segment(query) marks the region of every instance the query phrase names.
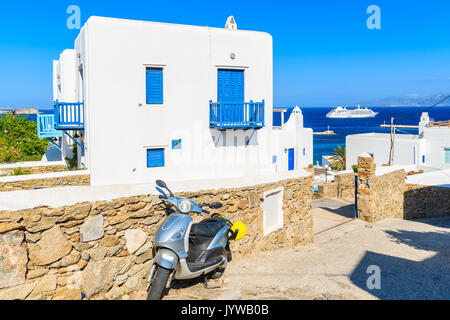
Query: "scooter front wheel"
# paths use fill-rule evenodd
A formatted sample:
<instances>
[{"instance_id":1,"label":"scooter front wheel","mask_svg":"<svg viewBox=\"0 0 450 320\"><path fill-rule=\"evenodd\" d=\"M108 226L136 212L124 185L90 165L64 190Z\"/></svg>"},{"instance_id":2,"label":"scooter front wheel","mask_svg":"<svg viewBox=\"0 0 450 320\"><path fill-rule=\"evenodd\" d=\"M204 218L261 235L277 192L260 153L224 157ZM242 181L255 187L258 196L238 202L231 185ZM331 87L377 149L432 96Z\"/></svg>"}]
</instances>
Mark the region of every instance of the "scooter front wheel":
<instances>
[{"instance_id":1,"label":"scooter front wheel","mask_svg":"<svg viewBox=\"0 0 450 320\"><path fill-rule=\"evenodd\" d=\"M152 282L149 288L147 300L162 300L166 287L167 282L170 274L170 271L159 266L157 266L155 272Z\"/></svg>"}]
</instances>

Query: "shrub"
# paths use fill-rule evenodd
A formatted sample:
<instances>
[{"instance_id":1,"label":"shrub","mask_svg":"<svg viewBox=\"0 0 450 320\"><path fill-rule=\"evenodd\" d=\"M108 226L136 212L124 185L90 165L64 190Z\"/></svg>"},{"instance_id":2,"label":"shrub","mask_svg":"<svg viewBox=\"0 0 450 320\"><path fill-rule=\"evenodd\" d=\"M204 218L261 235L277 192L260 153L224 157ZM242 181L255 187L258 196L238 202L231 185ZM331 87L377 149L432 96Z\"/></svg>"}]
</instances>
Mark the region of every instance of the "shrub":
<instances>
[{"instance_id":1,"label":"shrub","mask_svg":"<svg viewBox=\"0 0 450 320\"><path fill-rule=\"evenodd\" d=\"M21 158L21 153L15 147L7 145L5 141L1 139L0 140L0 163L7 163L16 162L20 160Z\"/></svg>"},{"instance_id":2,"label":"shrub","mask_svg":"<svg viewBox=\"0 0 450 320\"><path fill-rule=\"evenodd\" d=\"M27 116L15 115L6 114L6 115L0 117L0 136L1 146L6 148L2 150L5 154L0 160L2 162L15 162L32 157L40 158L47 151L49 143L46 139L40 139L37 135L37 127L36 122L27 120ZM11 151L15 155L10 157Z\"/></svg>"},{"instance_id":3,"label":"shrub","mask_svg":"<svg viewBox=\"0 0 450 320\"><path fill-rule=\"evenodd\" d=\"M31 174L31 171L27 169L17 168L18 169L14 169L13 174L15 176L27 175Z\"/></svg>"}]
</instances>

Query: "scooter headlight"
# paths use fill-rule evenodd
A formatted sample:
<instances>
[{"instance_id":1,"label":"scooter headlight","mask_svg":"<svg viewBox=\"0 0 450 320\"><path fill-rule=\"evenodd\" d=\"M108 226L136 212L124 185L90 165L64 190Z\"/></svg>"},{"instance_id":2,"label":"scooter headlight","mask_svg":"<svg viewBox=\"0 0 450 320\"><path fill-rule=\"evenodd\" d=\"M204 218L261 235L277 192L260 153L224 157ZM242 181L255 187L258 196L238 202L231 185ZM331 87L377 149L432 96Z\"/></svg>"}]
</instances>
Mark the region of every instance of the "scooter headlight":
<instances>
[{"instance_id":1,"label":"scooter headlight","mask_svg":"<svg viewBox=\"0 0 450 320\"><path fill-rule=\"evenodd\" d=\"M193 204L190 200L186 199L182 199L178 201L178 205L177 206L181 213L186 214L188 214L193 208Z\"/></svg>"}]
</instances>

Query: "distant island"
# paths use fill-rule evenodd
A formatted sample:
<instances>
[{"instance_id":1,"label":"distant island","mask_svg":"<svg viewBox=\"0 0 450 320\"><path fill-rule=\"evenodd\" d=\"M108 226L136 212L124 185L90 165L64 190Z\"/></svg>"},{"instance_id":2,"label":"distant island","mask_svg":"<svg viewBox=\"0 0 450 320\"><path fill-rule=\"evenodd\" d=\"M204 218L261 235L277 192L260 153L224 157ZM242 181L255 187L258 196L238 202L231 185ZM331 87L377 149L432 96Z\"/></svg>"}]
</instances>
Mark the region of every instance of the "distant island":
<instances>
[{"instance_id":1,"label":"distant island","mask_svg":"<svg viewBox=\"0 0 450 320\"><path fill-rule=\"evenodd\" d=\"M405 107L409 106L414 107L424 107L431 106L435 104L446 97L449 94L438 94L430 96L425 97L409 98L388 98L375 101L363 102L357 103L363 106L372 107L380 107L384 106L389 107ZM450 99L449 99L438 105L443 106L450 106Z\"/></svg>"},{"instance_id":2,"label":"distant island","mask_svg":"<svg viewBox=\"0 0 450 320\"><path fill-rule=\"evenodd\" d=\"M19 108L17 109L0 109L0 114L39 114L40 112L40 111L34 108Z\"/></svg>"}]
</instances>

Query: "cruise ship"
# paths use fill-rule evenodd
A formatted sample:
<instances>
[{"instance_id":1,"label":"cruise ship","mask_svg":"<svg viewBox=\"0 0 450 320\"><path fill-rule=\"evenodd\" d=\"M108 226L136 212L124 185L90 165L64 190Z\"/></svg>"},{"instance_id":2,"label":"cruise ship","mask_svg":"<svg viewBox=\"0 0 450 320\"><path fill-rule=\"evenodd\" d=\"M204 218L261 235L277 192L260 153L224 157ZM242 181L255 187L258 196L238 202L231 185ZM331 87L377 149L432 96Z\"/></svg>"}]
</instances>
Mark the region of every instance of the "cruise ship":
<instances>
[{"instance_id":1,"label":"cruise ship","mask_svg":"<svg viewBox=\"0 0 450 320\"><path fill-rule=\"evenodd\" d=\"M371 118L375 117L378 113L371 110L367 108L362 108L358 105L356 109L348 109L344 107L338 107L329 112L326 116L328 118Z\"/></svg>"}]
</instances>

